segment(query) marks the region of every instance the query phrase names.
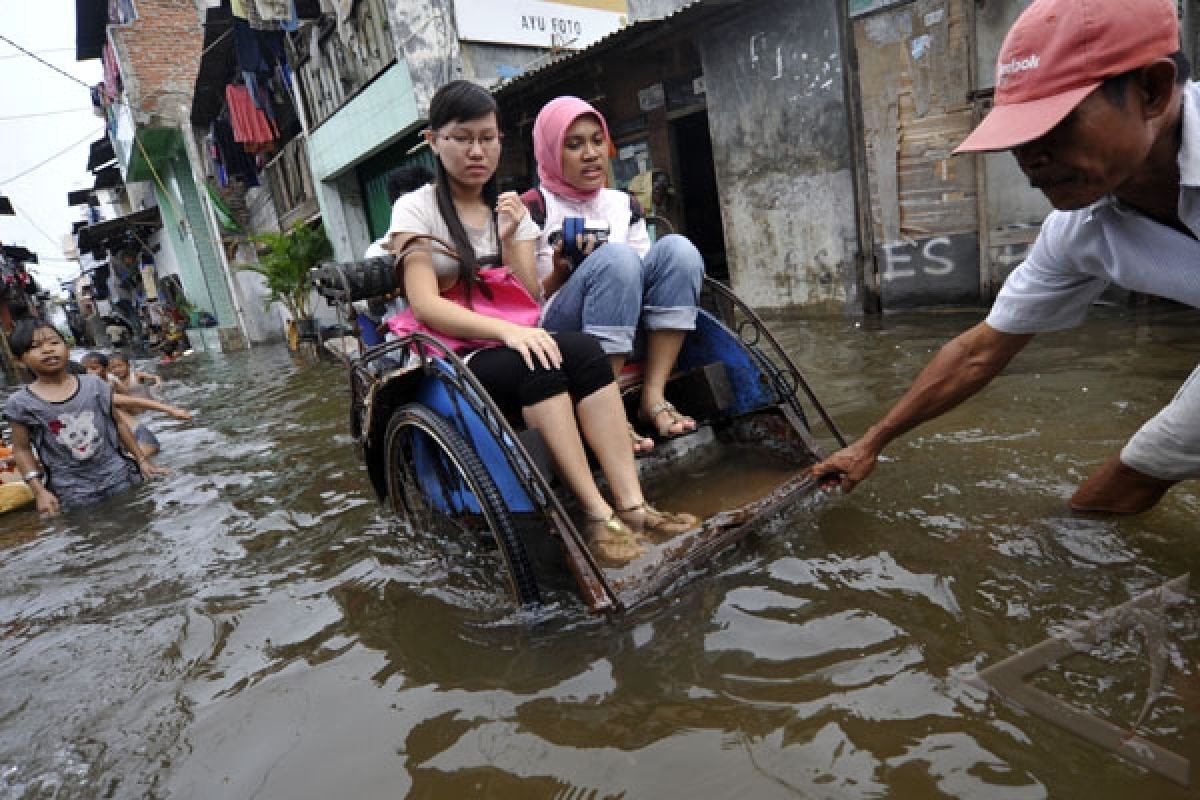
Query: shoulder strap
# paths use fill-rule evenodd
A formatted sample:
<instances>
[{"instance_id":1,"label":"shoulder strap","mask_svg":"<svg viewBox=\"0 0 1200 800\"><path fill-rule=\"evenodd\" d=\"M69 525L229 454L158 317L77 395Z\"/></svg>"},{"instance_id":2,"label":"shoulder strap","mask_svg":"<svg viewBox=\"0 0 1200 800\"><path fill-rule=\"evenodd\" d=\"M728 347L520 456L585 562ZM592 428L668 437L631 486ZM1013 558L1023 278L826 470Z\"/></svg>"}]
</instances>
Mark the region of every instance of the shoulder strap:
<instances>
[{"instance_id":1,"label":"shoulder strap","mask_svg":"<svg viewBox=\"0 0 1200 800\"><path fill-rule=\"evenodd\" d=\"M533 187L520 195L521 200L526 206L529 211L531 219L541 228L545 223L546 217L546 205L544 195L540 187Z\"/></svg>"},{"instance_id":2,"label":"shoulder strap","mask_svg":"<svg viewBox=\"0 0 1200 800\"><path fill-rule=\"evenodd\" d=\"M642 207L636 195L626 189L626 194L628 195L630 204L630 227L634 226L638 222L644 219L645 215Z\"/></svg>"},{"instance_id":3,"label":"shoulder strap","mask_svg":"<svg viewBox=\"0 0 1200 800\"><path fill-rule=\"evenodd\" d=\"M421 251L442 254L457 261L458 255L453 246L433 234L414 234L409 237L403 249L395 255L395 261L397 268L401 267L405 259L414 252Z\"/></svg>"}]
</instances>

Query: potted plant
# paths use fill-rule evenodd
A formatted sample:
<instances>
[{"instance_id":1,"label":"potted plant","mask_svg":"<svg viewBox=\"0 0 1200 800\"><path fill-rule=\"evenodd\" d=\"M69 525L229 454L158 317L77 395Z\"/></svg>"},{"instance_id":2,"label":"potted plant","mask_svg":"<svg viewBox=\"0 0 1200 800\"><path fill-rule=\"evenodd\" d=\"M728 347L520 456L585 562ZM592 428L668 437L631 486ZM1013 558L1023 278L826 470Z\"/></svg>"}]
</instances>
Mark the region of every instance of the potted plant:
<instances>
[{"instance_id":1,"label":"potted plant","mask_svg":"<svg viewBox=\"0 0 1200 800\"><path fill-rule=\"evenodd\" d=\"M300 222L287 232L266 232L250 237L259 247L258 263L240 267L264 276L270 294L267 298L267 305L276 302L282 303L302 334L315 329L315 321L312 316L312 283L310 272L312 268L332 257L332 247L323 227L310 225Z\"/></svg>"}]
</instances>

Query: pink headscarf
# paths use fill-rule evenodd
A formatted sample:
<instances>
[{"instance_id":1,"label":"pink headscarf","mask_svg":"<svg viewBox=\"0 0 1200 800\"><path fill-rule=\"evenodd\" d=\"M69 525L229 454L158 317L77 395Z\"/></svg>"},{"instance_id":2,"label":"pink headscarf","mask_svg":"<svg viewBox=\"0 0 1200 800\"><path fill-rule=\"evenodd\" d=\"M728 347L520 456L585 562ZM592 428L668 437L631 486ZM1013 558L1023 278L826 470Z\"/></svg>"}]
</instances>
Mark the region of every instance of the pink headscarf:
<instances>
[{"instance_id":1,"label":"pink headscarf","mask_svg":"<svg viewBox=\"0 0 1200 800\"><path fill-rule=\"evenodd\" d=\"M562 169L562 152L566 131L580 115L591 114L598 120L607 142L612 142L604 117L586 101L574 96L560 96L546 104L537 116L533 131L534 154L538 165L538 174L542 188L559 196L579 201L586 201L595 197L601 190L581 191L565 180Z\"/></svg>"}]
</instances>

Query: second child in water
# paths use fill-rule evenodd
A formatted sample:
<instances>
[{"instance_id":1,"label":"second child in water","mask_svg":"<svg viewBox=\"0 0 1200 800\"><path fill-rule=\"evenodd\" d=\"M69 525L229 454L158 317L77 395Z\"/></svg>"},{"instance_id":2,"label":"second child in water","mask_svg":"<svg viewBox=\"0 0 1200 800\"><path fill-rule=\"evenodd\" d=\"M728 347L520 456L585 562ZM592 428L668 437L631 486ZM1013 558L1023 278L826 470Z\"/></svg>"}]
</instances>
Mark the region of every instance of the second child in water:
<instances>
[{"instance_id":1,"label":"second child in water","mask_svg":"<svg viewBox=\"0 0 1200 800\"><path fill-rule=\"evenodd\" d=\"M111 358L97 352L86 354L81 361L88 372L108 382L113 388L119 413L125 413L135 418L146 410L159 411L182 421L190 421L193 417L189 411L155 400L152 396L151 387L159 385L161 381L158 377L132 370L128 357L122 354L114 354ZM161 451L161 445L157 437L149 427L133 419L130 424L145 456L152 456Z\"/></svg>"}]
</instances>

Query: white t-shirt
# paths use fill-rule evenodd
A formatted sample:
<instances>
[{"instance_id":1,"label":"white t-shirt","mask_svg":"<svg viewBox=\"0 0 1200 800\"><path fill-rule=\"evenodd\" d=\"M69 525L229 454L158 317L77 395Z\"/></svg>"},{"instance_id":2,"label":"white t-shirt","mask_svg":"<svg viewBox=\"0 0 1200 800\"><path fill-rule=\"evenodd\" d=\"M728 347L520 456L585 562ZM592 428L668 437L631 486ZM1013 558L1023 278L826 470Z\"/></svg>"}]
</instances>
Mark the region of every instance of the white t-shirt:
<instances>
[{"instance_id":1,"label":"white t-shirt","mask_svg":"<svg viewBox=\"0 0 1200 800\"><path fill-rule=\"evenodd\" d=\"M538 242L536 254L539 279L545 279L553 270L553 249L548 242L549 233L562 230L564 217L583 217L589 219L604 219L610 227L608 241L627 243L643 258L652 246L643 218L631 224L631 198L626 192L610 189L603 189L590 201L578 201L558 196L542 188L546 214Z\"/></svg>"},{"instance_id":2,"label":"white t-shirt","mask_svg":"<svg viewBox=\"0 0 1200 800\"><path fill-rule=\"evenodd\" d=\"M435 185L428 184L398 198L393 207L390 227L387 234L388 239L395 233L420 234L432 234L453 245L449 230L437 206ZM475 251L477 259L500 256L500 249L494 225L490 223L478 229L464 223L464 228ZM432 259L435 272L439 279L455 278L459 273L459 266L456 261L435 252ZM520 241L537 239L539 230L527 213L518 224L515 238Z\"/></svg>"},{"instance_id":3,"label":"white t-shirt","mask_svg":"<svg viewBox=\"0 0 1200 800\"><path fill-rule=\"evenodd\" d=\"M1200 240L1151 219L1109 196L1082 210L1053 212L1047 217L1028 257L1009 275L987 319L989 326L1006 333L1033 333L1064 329L1081 323L1091 305L1111 282L1130 290L1170 299L1200 308ZM1178 211L1182 223L1200 238L1200 83L1190 82L1184 87L1182 142L1178 159L1181 183Z\"/></svg>"}]
</instances>

